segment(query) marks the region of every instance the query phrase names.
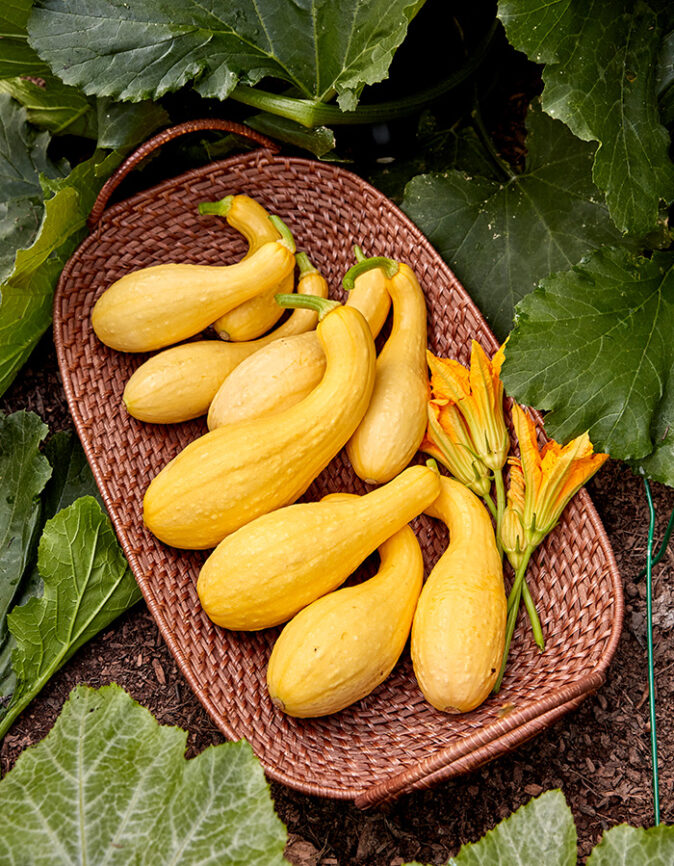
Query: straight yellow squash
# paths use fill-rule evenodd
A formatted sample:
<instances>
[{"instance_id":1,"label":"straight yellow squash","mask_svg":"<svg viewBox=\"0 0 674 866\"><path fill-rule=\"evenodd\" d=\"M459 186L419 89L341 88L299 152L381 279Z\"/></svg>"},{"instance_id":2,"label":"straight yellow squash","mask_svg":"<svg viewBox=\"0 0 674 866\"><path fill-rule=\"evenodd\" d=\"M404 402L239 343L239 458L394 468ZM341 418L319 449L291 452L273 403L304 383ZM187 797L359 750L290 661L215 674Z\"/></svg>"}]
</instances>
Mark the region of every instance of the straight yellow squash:
<instances>
[{"instance_id":1,"label":"straight yellow squash","mask_svg":"<svg viewBox=\"0 0 674 866\"><path fill-rule=\"evenodd\" d=\"M232 629L257 630L285 622L308 604L339 586L369 554L428 506L439 495L439 475L427 467L414 465L387 485L361 497L329 497L319 502L297 504L263 515L223 540L205 563L198 578L197 588L203 609L216 624Z\"/></svg>"},{"instance_id":2,"label":"straight yellow squash","mask_svg":"<svg viewBox=\"0 0 674 866\"><path fill-rule=\"evenodd\" d=\"M411 652L415 674L424 697L436 708L449 714L471 711L488 697L496 681L503 657L507 608L501 563L489 514L476 495L458 481L442 476L440 496L425 512L445 522L449 528L450 544L434 567L421 592L412 627Z\"/></svg>"},{"instance_id":3,"label":"straight yellow squash","mask_svg":"<svg viewBox=\"0 0 674 866\"><path fill-rule=\"evenodd\" d=\"M200 549L213 547L229 534L259 516L296 500L343 446L358 425L368 405L374 381L375 353L373 339L366 321L358 311L329 300L293 295L281 297L319 311L318 335L327 359L326 373L319 386L304 400L277 416L242 422L212 431L191 443L154 478L144 496L144 520L147 527L161 540L175 547Z\"/></svg>"}]
</instances>

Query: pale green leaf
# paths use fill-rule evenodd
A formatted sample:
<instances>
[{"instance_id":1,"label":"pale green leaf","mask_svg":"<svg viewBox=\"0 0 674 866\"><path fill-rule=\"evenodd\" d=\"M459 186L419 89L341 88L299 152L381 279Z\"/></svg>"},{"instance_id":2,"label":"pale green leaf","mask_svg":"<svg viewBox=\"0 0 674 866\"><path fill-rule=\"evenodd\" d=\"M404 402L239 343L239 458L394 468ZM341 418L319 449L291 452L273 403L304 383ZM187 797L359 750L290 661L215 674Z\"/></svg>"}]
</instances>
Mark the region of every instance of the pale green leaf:
<instances>
[{"instance_id":1,"label":"pale green leaf","mask_svg":"<svg viewBox=\"0 0 674 866\"><path fill-rule=\"evenodd\" d=\"M26 109L26 118L29 123L56 134L66 133L95 139L97 134L96 121L96 113L92 99L88 98L76 88L63 84L56 76L48 75L41 78L41 84L22 78L10 78L0 81L0 92L7 93Z\"/></svg>"},{"instance_id":2,"label":"pale green leaf","mask_svg":"<svg viewBox=\"0 0 674 866\"><path fill-rule=\"evenodd\" d=\"M26 112L13 101L9 95L0 93L0 281L11 272L14 261L14 251L21 246L29 244L37 233L41 218L42 203L41 175L55 177L62 176L67 170L67 165L54 163L47 157L48 133L37 133L26 124Z\"/></svg>"},{"instance_id":3,"label":"pale green leaf","mask_svg":"<svg viewBox=\"0 0 674 866\"><path fill-rule=\"evenodd\" d=\"M40 744L24 752L0 784L0 813L3 817L3 832L0 836L0 861L7 866L71 866L76 863L116 866L282 866L286 831L276 815L262 769L246 742L226 743L209 748L188 762L184 757L187 733L177 728L158 725L152 715L113 684L96 691L81 685L73 691L53 729Z\"/></svg>"},{"instance_id":4,"label":"pale green leaf","mask_svg":"<svg viewBox=\"0 0 674 866\"><path fill-rule=\"evenodd\" d=\"M14 607L6 620L17 645L12 658L17 684L5 716L0 723L0 737L4 734L15 717L41 689L51 676L82 645L140 599L140 593L123 555L107 517L93 497L83 497L67 508L62 510L45 525L38 549L38 569L44 580L44 592L40 598L33 597L25 605Z\"/></svg>"},{"instance_id":5,"label":"pale green leaf","mask_svg":"<svg viewBox=\"0 0 674 866\"><path fill-rule=\"evenodd\" d=\"M0 394L6 390L44 332L51 324L53 291L63 266L85 233L86 220L99 190L106 178L119 163L120 157L116 151L104 159L98 152L88 160L75 167L66 178L54 180L41 176L43 191L42 218L33 242L17 249L12 272L0 286L2 301L0 308Z\"/></svg>"},{"instance_id":6,"label":"pale green leaf","mask_svg":"<svg viewBox=\"0 0 674 866\"><path fill-rule=\"evenodd\" d=\"M674 827L662 825L645 829L621 825L610 829L605 833L600 843L596 846L587 862L587 866L671 866L674 862Z\"/></svg>"},{"instance_id":7,"label":"pale green leaf","mask_svg":"<svg viewBox=\"0 0 674 866\"><path fill-rule=\"evenodd\" d=\"M408 24L424 0L346 0L337 4L321 2L278 3L273 0L239 0L229 3L199 5L183 0L167 5L157 0L129 4L123 0L39 0L28 24L31 44L64 82L80 86L86 93L132 100L156 98L197 78L201 95L224 99L238 83L255 84L267 75L293 84L304 97L326 101L336 94L343 109L353 108L364 85L385 79L395 51L406 36Z\"/></svg>"},{"instance_id":8,"label":"pale green leaf","mask_svg":"<svg viewBox=\"0 0 674 866\"><path fill-rule=\"evenodd\" d=\"M503 821L476 843L463 846L456 858L449 860L450 866L575 866L577 859L577 834L572 814L561 791L549 791L525 805Z\"/></svg>"},{"instance_id":9,"label":"pale green leaf","mask_svg":"<svg viewBox=\"0 0 674 866\"><path fill-rule=\"evenodd\" d=\"M547 274L573 264L590 251L603 244L620 242L621 236L611 222L603 199L590 178L594 147L578 140L563 125L534 108L528 115L527 162L523 174L500 180L476 176L457 171L418 176L407 185L402 207L428 237L468 290L499 337L504 337L510 329L515 304Z\"/></svg>"},{"instance_id":10,"label":"pale green leaf","mask_svg":"<svg viewBox=\"0 0 674 866\"><path fill-rule=\"evenodd\" d=\"M674 253L657 253L650 259L636 256L621 248L605 248L570 270L543 279L540 288L519 303L517 322L507 346L503 375L507 392L520 401L547 411L546 431L562 443L588 429L596 450L610 453L615 458L631 461L653 478L674 485Z\"/></svg>"},{"instance_id":11,"label":"pale green leaf","mask_svg":"<svg viewBox=\"0 0 674 866\"><path fill-rule=\"evenodd\" d=\"M657 112L656 73L663 37L672 26L672 5L664 0L641 0L636 4L628 0L566 0L542 4L536 0L500 0L498 13L505 26L509 41L535 61L546 64L544 71L543 107L550 115L564 121L580 139L599 141L592 175L599 188L605 191L612 218L621 230L643 237L657 225L660 199L669 202L674 198L674 167L668 155L670 140Z\"/></svg>"}]
</instances>

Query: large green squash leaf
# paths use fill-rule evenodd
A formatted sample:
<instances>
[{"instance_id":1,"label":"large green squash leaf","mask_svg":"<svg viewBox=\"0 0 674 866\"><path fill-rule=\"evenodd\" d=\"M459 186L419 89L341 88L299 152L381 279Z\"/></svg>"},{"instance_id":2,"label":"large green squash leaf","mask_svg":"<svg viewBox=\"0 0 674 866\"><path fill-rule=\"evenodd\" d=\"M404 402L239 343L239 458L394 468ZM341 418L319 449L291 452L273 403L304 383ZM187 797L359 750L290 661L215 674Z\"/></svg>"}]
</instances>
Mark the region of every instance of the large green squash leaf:
<instances>
[{"instance_id":1,"label":"large green squash leaf","mask_svg":"<svg viewBox=\"0 0 674 866\"><path fill-rule=\"evenodd\" d=\"M498 13L505 26L509 41L536 62L545 63L543 107L551 116L563 120L581 139L601 142L595 157L593 177L598 187L606 192L610 213L620 230L643 236L658 225L660 199L671 202L674 197L674 166L668 157L669 137L659 119L656 89L656 76L663 37L674 24L673 6L665 0L568 0L542 4L537 0L500 0Z\"/></svg>"},{"instance_id":2,"label":"large green squash leaf","mask_svg":"<svg viewBox=\"0 0 674 866\"><path fill-rule=\"evenodd\" d=\"M116 151L106 157L98 152L88 160L78 165L63 178L64 168L53 166L46 157L48 134L33 135L25 120L25 112L6 94L0 94L0 194L9 204L0 206L0 237L5 237L10 258L0 261L0 268L4 265L3 280L0 286L0 394L5 391L51 321L53 289L65 262L85 233L86 220L99 189L121 159ZM18 229L15 224L19 213L23 216Z\"/></svg>"},{"instance_id":3,"label":"large green squash leaf","mask_svg":"<svg viewBox=\"0 0 674 866\"><path fill-rule=\"evenodd\" d=\"M600 843L596 846L587 862L587 866L638 866L670 866L674 861L674 827L662 825L645 829L621 825L610 829L605 833Z\"/></svg>"},{"instance_id":4,"label":"large green squash leaf","mask_svg":"<svg viewBox=\"0 0 674 866\"><path fill-rule=\"evenodd\" d=\"M619 242L621 237L610 219L602 198L592 181L591 170L594 147L576 139L563 124L532 108L528 116L528 156L524 172L509 179L498 180L455 171L416 176L407 186L402 207L428 237L467 288L499 337L505 337L511 326L514 304L535 287L541 277L577 262L581 257L602 244Z\"/></svg>"},{"instance_id":5,"label":"large green squash leaf","mask_svg":"<svg viewBox=\"0 0 674 866\"><path fill-rule=\"evenodd\" d=\"M130 4L121 0L39 0L28 25L32 45L64 82L81 86L86 93L136 100L160 96L197 78L202 95L224 99L237 83L254 84L267 75L289 82L305 97L325 101L337 94L342 109L354 109L363 86L385 79L395 51L405 37L409 23L424 0L345 0L339 3L304 0L300 3L278 3L273 0L238 0L226 3L197 4L182 0L168 5L156 0Z\"/></svg>"},{"instance_id":6,"label":"large green squash leaf","mask_svg":"<svg viewBox=\"0 0 674 866\"><path fill-rule=\"evenodd\" d=\"M192 760L184 760L187 733L175 727L159 726L152 716L116 685L94 690L80 685L73 691L53 729L39 745L25 751L0 784L0 813L3 817L3 832L0 836L0 861L10 866L31 862L32 866L70 866L76 862L112 866L207 866L282 866L286 831L274 811L262 769L246 742L226 743L209 748Z\"/></svg>"},{"instance_id":7,"label":"large green squash leaf","mask_svg":"<svg viewBox=\"0 0 674 866\"><path fill-rule=\"evenodd\" d=\"M503 377L508 393L523 402L546 411L546 431L561 442L588 430L595 448L632 463L652 477L674 487L674 261L673 253L655 253L651 260L631 254L624 249L605 248L568 271L558 273L542 280L540 288L519 303L516 326L508 342Z\"/></svg>"},{"instance_id":8,"label":"large green squash leaf","mask_svg":"<svg viewBox=\"0 0 674 866\"><path fill-rule=\"evenodd\" d=\"M24 605L14 607L7 618L9 629L16 642L12 662L16 677L16 684L11 701L0 718L0 738L13 720L41 689L55 671L70 658L76 650L140 598L140 593L116 539L108 518L93 497L82 497L72 505L62 510L45 525L38 549L38 570L44 580L44 591L41 597L33 597Z\"/></svg>"}]
</instances>

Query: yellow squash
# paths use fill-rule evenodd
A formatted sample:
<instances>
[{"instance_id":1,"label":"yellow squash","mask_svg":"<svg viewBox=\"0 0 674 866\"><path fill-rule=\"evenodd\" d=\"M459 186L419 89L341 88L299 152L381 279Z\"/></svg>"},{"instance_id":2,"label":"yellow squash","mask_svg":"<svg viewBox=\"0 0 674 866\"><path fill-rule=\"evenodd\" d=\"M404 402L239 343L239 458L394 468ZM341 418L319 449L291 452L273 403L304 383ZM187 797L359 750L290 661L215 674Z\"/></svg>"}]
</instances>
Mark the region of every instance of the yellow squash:
<instances>
[{"instance_id":1,"label":"yellow squash","mask_svg":"<svg viewBox=\"0 0 674 866\"><path fill-rule=\"evenodd\" d=\"M330 497L320 502L297 504L263 515L223 540L205 563L198 578L197 588L202 606L208 615L216 624L232 629L257 630L285 622L308 604L339 586L369 554L428 506L439 494L439 475L427 467L411 467L387 485L361 497Z\"/></svg>"},{"instance_id":2,"label":"yellow squash","mask_svg":"<svg viewBox=\"0 0 674 866\"><path fill-rule=\"evenodd\" d=\"M423 579L423 560L418 541L410 527L406 526L379 547L381 562L378 574L363 583L327 594L299 612L284 628L273 648L267 671L267 682L272 702L289 715L300 717L320 716L336 712L366 696L390 674L405 646Z\"/></svg>"},{"instance_id":3,"label":"yellow squash","mask_svg":"<svg viewBox=\"0 0 674 866\"><path fill-rule=\"evenodd\" d=\"M426 307L423 292L409 265L389 262L391 276L388 285L393 307L393 323L391 333L376 362L375 385L370 405L361 423L347 445L347 453L356 474L368 483L384 483L397 475L410 461L422 442L427 423L428 383L426 357L427 330L426 323ZM372 259L354 266L344 279L345 288L353 287L353 277L359 270L382 260Z\"/></svg>"},{"instance_id":4,"label":"yellow squash","mask_svg":"<svg viewBox=\"0 0 674 866\"><path fill-rule=\"evenodd\" d=\"M172 423L181 422L205 414L224 379L244 360L273 341L309 331L316 326L317 312L299 308L294 310L288 319L270 334L257 340L237 343L216 340L196 341L169 348L152 357L137 369L127 383L123 396L128 413L139 420L155 423ZM328 290L326 281L311 264L304 252L296 256L301 271L297 289L298 293L326 298Z\"/></svg>"},{"instance_id":5,"label":"yellow squash","mask_svg":"<svg viewBox=\"0 0 674 866\"><path fill-rule=\"evenodd\" d=\"M229 534L259 516L296 500L344 445L359 423L368 405L374 381L375 350L371 334L364 317L356 310L326 299L293 295L280 296L288 306L305 306L319 311L318 335L326 355L326 371L322 381L304 400L276 416L242 422L212 431L191 443L154 478L144 496L144 520L148 528L161 540L178 548L212 548Z\"/></svg>"},{"instance_id":6,"label":"yellow squash","mask_svg":"<svg viewBox=\"0 0 674 866\"><path fill-rule=\"evenodd\" d=\"M248 358L224 380L209 409L208 425L211 430L239 421L273 415L303 400L321 380L325 370L325 355L315 334L305 334L267 347ZM346 305L360 311L367 321L375 339L386 320L390 304L386 277L381 269L373 269L359 277ZM364 258L360 249L356 247L358 259Z\"/></svg>"},{"instance_id":7,"label":"yellow squash","mask_svg":"<svg viewBox=\"0 0 674 866\"><path fill-rule=\"evenodd\" d=\"M246 259L229 266L211 266L173 263L152 266L129 273L111 285L98 299L92 312L92 325L96 334L104 344L121 351L136 352L152 351L186 339L200 332L217 318L255 295L273 288L293 270L295 261L292 237L280 220L274 218L275 223L285 234L280 240L267 243Z\"/></svg>"},{"instance_id":8,"label":"yellow squash","mask_svg":"<svg viewBox=\"0 0 674 866\"><path fill-rule=\"evenodd\" d=\"M475 708L487 698L495 683L503 656L507 608L501 562L488 512L477 496L461 483L443 476L441 480L441 494L426 513L445 522L449 529L450 543L427 579L418 602L412 629L411 652L415 675L426 700L439 710L451 713L466 712Z\"/></svg>"},{"instance_id":9,"label":"yellow squash","mask_svg":"<svg viewBox=\"0 0 674 866\"><path fill-rule=\"evenodd\" d=\"M278 320L284 311L275 302L274 295L278 292L286 293L293 291L292 274L288 274L278 285L263 293L255 296L219 318L214 324L214 328L222 339L236 341L250 341L267 332ZM199 213L224 216L229 225L244 235L249 245L245 258L252 254L265 243L279 239L280 235L269 218L269 214L258 202L246 195L231 195L220 201L214 202L204 202L199 205Z\"/></svg>"}]
</instances>

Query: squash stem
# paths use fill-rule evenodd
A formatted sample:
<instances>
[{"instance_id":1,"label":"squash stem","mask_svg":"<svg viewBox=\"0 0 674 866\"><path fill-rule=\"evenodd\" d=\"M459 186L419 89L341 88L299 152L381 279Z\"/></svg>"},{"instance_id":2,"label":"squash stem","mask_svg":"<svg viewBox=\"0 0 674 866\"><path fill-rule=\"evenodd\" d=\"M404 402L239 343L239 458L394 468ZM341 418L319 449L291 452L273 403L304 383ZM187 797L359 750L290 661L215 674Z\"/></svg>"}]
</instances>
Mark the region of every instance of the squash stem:
<instances>
[{"instance_id":1,"label":"squash stem","mask_svg":"<svg viewBox=\"0 0 674 866\"><path fill-rule=\"evenodd\" d=\"M310 274L319 273L310 260L307 254L302 252L296 254L296 261L299 271L300 279Z\"/></svg>"},{"instance_id":2,"label":"squash stem","mask_svg":"<svg viewBox=\"0 0 674 866\"><path fill-rule=\"evenodd\" d=\"M460 68L441 81L434 85L402 99L370 105L362 105L353 110L343 111L336 105L325 104L334 96L334 89L322 94L320 99L299 98L276 94L254 87L238 84L228 96L232 99L255 108L292 120L308 128L325 125L382 123L397 118L410 116L429 103L460 85L478 69L488 53L497 31L496 19Z\"/></svg>"},{"instance_id":3,"label":"squash stem","mask_svg":"<svg viewBox=\"0 0 674 866\"><path fill-rule=\"evenodd\" d=\"M278 293L274 296L276 301L281 307L288 308L300 308L309 309L317 312L321 321L327 314L340 305L338 301L311 295L287 294Z\"/></svg>"},{"instance_id":4,"label":"squash stem","mask_svg":"<svg viewBox=\"0 0 674 866\"><path fill-rule=\"evenodd\" d=\"M366 260L366 257L362 249L359 245L354 245L353 250L354 255L357 263L359 263Z\"/></svg>"},{"instance_id":5,"label":"squash stem","mask_svg":"<svg viewBox=\"0 0 674 866\"><path fill-rule=\"evenodd\" d=\"M502 467L494 471L494 479L496 491L497 504L495 517L496 521L496 534L497 548L500 556L503 556L503 547L501 537L501 530L506 501L504 483L503 478Z\"/></svg>"},{"instance_id":6,"label":"squash stem","mask_svg":"<svg viewBox=\"0 0 674 866\"><path fill-rule=\"evenodd\" d=\"M289 228L278 215L272 214L274 215L269 215L269 219L272 224L277 230L281 236L280 242L284 244L290 251L294 253L296 249L294 238Z\"/></svg>"},{"instance_id":7,"label":"squash stem","mask_svg":"<svg viewBox=\"0 0 674 866\"><path fill-rule=\"evenodd\" d=\"M218 201L208 201L199 203L198 208L199 215L216 215L226 217L230 210L235 196L229 195Z\"/></svg>"},{"instance_id":8,"label":"squash stem","mask_svg":"<svg viewBox=\"0 0 674 866\"><path fill-rule=\"evenodd\" d=\"M505 671L511 643L514 632L521 599L525 573L528 565L529 560L535 548L529 545L524 552L524 556L516 573L515 578L508 600L508 608L504 649L501 666L498 676L492 691L495 695L499 691Z\"/></svg>"},{"instance_id":9,"label":"squash stem","mask_svg":"<svg viewBox=\"0 0 674 866\"><path fill-rule=\"evenodd\" d=\"M389 258L379 256L364 259L359 261L348 270L343 278L342 284L344 289L348 291L353 289L358 276L370 270L377 268L381 268L389 280L399 271L399 263Z\"/></svg>"},{"instance_id":10,"label":"squash stem","mask_svg":"<svg viewBox=\"0 0 674 866\"><path fill-rule=\"evenodd\" d=\"M497 508L492 498L489 494L482 497L484 502L491 514L495 521L497 519ZM498 537L497 539L497 546L499 550L499 555L503 556L502 555L502 551L498 542Z\"/></svg>"}]
</instances>

